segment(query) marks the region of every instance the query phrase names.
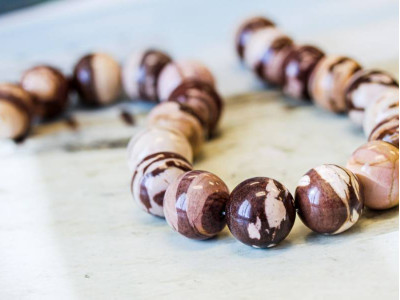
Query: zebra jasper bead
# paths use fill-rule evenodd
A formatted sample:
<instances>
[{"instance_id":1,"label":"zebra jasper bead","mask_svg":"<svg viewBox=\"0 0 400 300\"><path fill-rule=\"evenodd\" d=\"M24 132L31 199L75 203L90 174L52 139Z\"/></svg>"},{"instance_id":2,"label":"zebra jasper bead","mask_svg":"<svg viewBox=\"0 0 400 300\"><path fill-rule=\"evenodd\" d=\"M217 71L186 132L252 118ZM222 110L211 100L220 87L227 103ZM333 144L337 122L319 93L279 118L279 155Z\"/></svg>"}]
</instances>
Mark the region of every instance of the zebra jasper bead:
<instances>
[{"instance_id":1,"label":"zebra jasper bead","mask_svg":"<svg viewBox=\"0 0 400 300\"><path fill-rule=\"evenodd\" d=\"M213 174L205 171L194 170L183 174L172 183L168 188L165 194L164 201L164 211L165 217L169 225L176 231L186 237L193 239L202 240L210 238L218 234L226 226L225 211L225 205L229 198L229 191L226 185L220 178Z\"/></svg>"},{"instance_id":2,"label":"zebra jasper bead","mask_svg":"<svg viewBox=\"0 0 400 300\"><path fill-rule=\"evenodd\" d=\"M185 158L178 154L170 152L162 152L150 155L143 159L138 165L132 177L131 186L131 190L133 197L142 209L153 215L164 217L163 206L164 195L166 190L170 183L174 181L180 175L192 169L191 165Z\"/></svg>"},{"instance_id":3,"label":"zebra jasper bead","mask_svg":"<svg viewBox=\"0 0 400 300\"><path fill-rule=\"evenodd\" d=\"M310 170L301 178L295 193L295 201L299 216L303 223L312 230L318 233L329 234L338 234L352 227L358 220L362 212L364 199L362 189L356 176L350 171L344 168L334 165L328 164L324 164Z\"/></svg>"},{"instance_id":4,"label":"zebra jasper bead","mask_svg":"<svg viewBox=\"0 0 400 300\"><path fill-rule=\"evenodd\" d=\"M243 243L256 248L267 248L275 246L287 236L293 227L296 215L293 198L288 189L278 182L272 179L263 177L257 177L246 180L238 185L232 192L226 210L228 227L235 238Z\"/></svg>"}]
</instances>

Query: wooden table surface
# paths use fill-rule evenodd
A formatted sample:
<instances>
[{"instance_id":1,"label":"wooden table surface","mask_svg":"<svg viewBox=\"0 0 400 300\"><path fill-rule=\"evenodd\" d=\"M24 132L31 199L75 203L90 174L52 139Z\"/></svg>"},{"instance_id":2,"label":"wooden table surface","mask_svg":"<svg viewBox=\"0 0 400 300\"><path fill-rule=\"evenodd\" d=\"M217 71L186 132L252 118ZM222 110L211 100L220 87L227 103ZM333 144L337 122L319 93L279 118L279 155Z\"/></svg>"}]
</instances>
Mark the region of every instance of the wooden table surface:
<instances>
[{"instance_id":1,"label":"wooden table surface","mask_svg":"<svg viewBox=\"0 0 400 300\"><path fill-rule=\"evenodd\" d=\"M122 102L118 105L97 111L78 110L71 112L80 126L73 131L64 120L36 127L31 138L19 146L7 141L0 142L0 299L205 299L398 299L398 208L382 212L366 211L358 224L339 236L323 236L312 233L298 219L288 238L277 247L269 250L256 250L237 242L226 229L218 238L203 242L188 240L171 231L164 221L143 213L132 200L129 190L130 175L126 163L126 145L129 138L143 127L149 105ZM281 181L293 192L298 180L308 169L322 163L344 164L351 153L367 139L345 116L337 116L308 105L298 105L275 90L265 90L250 72L240 67L233 51L232 39L234 30L240 20L254 14L268 15L299 42L316 44L330 53L345 54L356 58L366 67L383 69L398 75L398 2L393 0L257 1L224 0L168 1L76 1L60 1L2 16L0 20L0 81L17 81L22 71L35 64L44 62L56 65L69 74L75 61L87 51L102 51L111 53L122 62L131 51L156 46L168 50L175 58L196 58L206 63L216 75L219 87L227 102L220 136L205 145L202 155L195 163L196 168L209 170L219 175L231 189L247 177L268 176ZM136 126L127 126L120 118L121 109L135 113Z\"/></svg>"}]
</instances>

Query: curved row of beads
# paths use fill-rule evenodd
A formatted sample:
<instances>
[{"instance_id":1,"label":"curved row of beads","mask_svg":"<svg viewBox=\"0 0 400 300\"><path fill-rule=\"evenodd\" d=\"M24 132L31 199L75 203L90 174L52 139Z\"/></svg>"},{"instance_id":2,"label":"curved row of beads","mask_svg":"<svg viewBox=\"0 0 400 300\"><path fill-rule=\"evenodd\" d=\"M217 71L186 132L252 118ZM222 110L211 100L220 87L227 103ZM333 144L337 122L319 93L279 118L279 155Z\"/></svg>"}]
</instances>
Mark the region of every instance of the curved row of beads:
<instances>
[{"instance_id":1,"label":"curved row of beads","mask_svg":"<svg viewBox=\"0 0 400 300\"><path fill-rule=\"evenodd\" d=\"M46 65L38 65L23 72L19 83L0 83L0 138L5 138L17 140L22 139L27 136L33 124L39 121L53 119L62 115L71 104L70 98L71 94L77 93L81 104L86 106L97 107L113 104L119 100L123 90L130 99L158 102L159 98L166 100L170 92L178 85L183 77L199 76L207 83L213 85L214 79L209 71L196 61L188 61L173 63L171 58L165 53L155 50L148 51L131 55L122 69L116 60L106 53L93 53L82 57L76 64L70 78L65 75L57 68ZM204 115L200 114L199 122L205 122L211 133L219 116L215 115L205 120ZM199 137L193 137L193 143L199 143ZM178 90L175 97L180 97ZM135 65L141 67L135 69ZM143 77L143 73L148 75Z\"/></svg>"},{"instance_id":2,"label":"curved row of beads","mask_svg":"<svg viewBox=\"0 0 400 300\"><path fill-rule=\"evenodd\" d=\"M359 63L349 57L334 55L326 55L322 50L310 45L297 45L286 35L276 28L272 21L261 17L255 17L245 21L240 27L236 36L236 47L239 58L259 76L264 82L280 87L286 95L299 99L311 100L317 105L325 109L338 113L347 113L354 123L363 127L369 142L356 150L347 164L347 168L356 174L364 187L365 193L365 205L374 209L384 209L392 207L398 204L398 171L399 123L399 89L397 81L390 75L385 72L377 70L364 70Z\"/></svg>"},{"instance_id":3,"label":"curved row of beads","mask_svg":"<svg viewBox=\"0 0 400 300\"><path fill-rule=\"evenodd\" d=\"M333 165L323 165L313 168L300 179L294 198L282 184L271 178L259 177L249 179L239 184L230 195L227 187L223 181L215 175L205 171L192 170L187 138L190 136L184 130L189 115L193 115L193 102L198 106L204 101L193 84L187 84L187 78L170 93L175 95L177 90L184 94L183 101L169 97L172 102L182 102L189 105L185 108L178 107L162 109L168 105L172 107L172 103L164 103L155 107L149 116L149 128L133 138L128 148L129 163L133 174L131 187L133 196L146 211L154 215L165 216L168 223L174 230L189 238L196 239L206 239L218 234L223 228L226 222L231 232L239 241L257 248L273 247L288 235L295 221L296 209L304 224L317 233L336 234L347 230L359 220L366 198L368 206L381 209L392 207L398 203L398 148L383 141L374 141L358 149L348 164L348 168L354 170L357 175L348 169ZM329 77L328 91L320 91L321 99L333 98L329 107L338 112L346 110L341 92L345 91L344 85L354 86L356 81L354 77L360 69L359 65L350 59L340 59L339 64L345 63L345 74L336 67L331 68L336 75L320 71L321 75L313 75L315 70L325 69L318 66L333 64L327 60L323 62L324 54L312 47L296 47L286 36L274 43L274 38L280 35L276 31L267 38L267 32L256 36L263 36L262 40L249 39L249 35L263 27L269 27L273 24L265 19L257 18L256 22L252 19L239 29L237 48L240 56L246 56L247 44L254 40L258 47L253 46L262 58L261 62L253 61L257 74L273 83L286 85L285 92L296 97L308 97L308 82L310 76ZM393 106L381 104L373 115L390 115L389 110ZM150 120L160 111L165 123L154 123ZM378 80L378 90L393 89L393 84L383 84ZM191 93L183 93L188 87L193 87ZM265 48L265 41L269 41L270 48ZM190 94L193 101L186 101ZM202 82L202 78L197 78L196 82ZM195 75L188 79L193 82ZM369 176L362 176L364 171Z\"/></svg>"}]
</instances>

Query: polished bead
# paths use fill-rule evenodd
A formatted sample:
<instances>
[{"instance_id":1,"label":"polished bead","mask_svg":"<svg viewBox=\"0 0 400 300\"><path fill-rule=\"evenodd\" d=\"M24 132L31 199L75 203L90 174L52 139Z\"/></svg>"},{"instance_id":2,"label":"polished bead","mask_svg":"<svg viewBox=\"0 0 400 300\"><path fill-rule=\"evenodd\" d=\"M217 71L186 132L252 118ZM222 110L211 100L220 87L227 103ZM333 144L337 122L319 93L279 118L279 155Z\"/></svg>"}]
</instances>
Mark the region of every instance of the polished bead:
<instances>
[{"instance_id":1,"label":"polished bead","mask_svg":"<svg viewBox=\"0 0 400 300\"><path fill-rule=\"evenodd\" d=\"M164 199L164 211L165 217L169 225L177 232L188 238L202 240L210 238L218 234L226 226L225 209L225 205L229 198L229 191L226 185L220 178L213 174L205 171L199 171L195 170L186 173L177 178L167 189Z\"/></svg>"},{"instance_id":2,"label":"polished bead","mask_svg":"<svg viewBox=\"0 0 400 300\"><path fill-rule=\"evenodd\" d=\"M257 16L246 20L242 23L237 31L236 35L235 44L237 53L240 59L243 59L244 53L250 38L252 34L253 34L259 30L268 27L272 27L274 26L273 22L263 17Z\"/></svg>"},{"instance_id":3,"label":"polished bead","mask_svg":"<svg viewBox=\"0 0 400 300\"><path fill-rule=\"evenodd\" d=\"M159 100L157 89L159 76L164 67L172 61L169 55L161 51L155 49L151 49L146 51L132 53L125 63L122 72L122 79L124 90L130 99L138 99L153 102L158 102Z\"/></svg>"},{"instance_id":4,"label":"polished bead","mask_svg":"<svg viewBox=\"0 0 400 300\"><path fill-rule=\"evenodd\" d=\"M107 105L116 102L121 92L121 73L119 65L112 57L107 54L99 53L94 53L85 56L79 60L74 69L74 76L73 85L80 97L81 102L87 105L94 106L98 106Z\"/></svg>"},{"instance_id":5,"label":"polished bead","mask_svg":"<svg viewBox=\"0 0 400 300\"><path fill-rule=\"evenodd\" d=\"M316 104L321 107L332 112L341 113L346 111L347 107L345 99L345 89L348 81L355 72L361 69L361 66L353 59L347 57L332 55L323 57L313 71L309 81L308 88L311 97Z\"/></svg>"},{"instance_id":6,"label":"polished bead","mask_svg":"<svg viewBox=\"0 0 400 300\"><path fill-rule=\"evenodd\" d=\"M190 79L195 80L206 83L212 86L215 86L215 80L210 70L203 64L197 61L189 60L185 61L172 62L170 63L165 67L164 67L158 78L158 95L161 101L167 101L174 90L183 82Z\"/></svg>"},{"instance_id":7,"label":"polished bead","mask_svg":"<svg viewBox=\"0 0 400 300\"><path fill-rule=\"evenodd\" d=\"M203 128L197 115L188 105L177 102L168 101L159 104L153 108L147 118L149 127L155 125L164 128L180 131L188 140L192 147L194 155L198 154L200 151L204 141L205 135Z\"/></svg>"},{"instance_id":8,"label":"polished bead","mask_svg":"<svg viewBox=\"0 0 400 300\"><path fill-rule=\"evenodd\" d=\"M61 72L60 70L50 66L41 65L32 68L24 72L21 79L21 86L32 95L34 102L34 109L36 115L43 119L53 118L59 116L66 110L68 102L69 83L65 76Z\"/></svg>"},{"instance_id":9,"label":"polished bead","mask_svg":"<svg viewBox=\"0 0 400 300\"><path fill-rule=\"evenodd\" d=\"M191 145L183 134L179 131L153 126L145 129L139 132L132 137L128 145L128 165L131 171L135 170L137 165L146 157L153 154L163 152L170 152L178 154L185 158L188 162L192 163L193 159L193 153Z\"/></svg>"},{"instance_id":10,"label":"polished bead","mask_svg":"<svg viewBox=\"0 0 400 300\"><path fill-rule=\"evenodd\" d=\"M277 181L266 177L255 177L244 181L237 186L232 192L226 208L227 222L229 228L234 237L243 243L258 248L267 248L275 246L287 236L293 227L296 215L293 198L287 188Z\"/></svg>"},{"instance_id":11,"label":"polished bead","mask_svg":"<svg viewBox=\"0 0 400 300\"><path fill-rule=\"evenodd\" d=\"M368 141L379 141L377 140L383 141L389 143L398 148L399 148L399 117L398 115L396 116L390 117L384 120L383 120L374 127L371 132L369 136Z\"/></svg>"},{"instance_id":12,"label":"polished bead","mask_svg":"<svg viewBox=\"0 0 400 300\"><path fill-rule=\"evenodd\" d=\"M131 187L132 196L142 209L155 216L164 217L163 207L164 195L166 190L170 184L182 174L188 171L192 170L192 166L185 158L178 154L170 152L160 152L145 157L137 166L132 176Z\"/></svg>"},{"instance_id":13,"label":"polished bead","mask_svg":"<svg viewBox=\"0 0 400 300\"><path fill-rule=\"evenodd\" d=\"M317 233L330 234L338 234L350 228L358 221L363 209L363 191L358 179L352 172L344 168L335 165L325 164L312 169L305 174L300 180L296 189L295 196L296 207L300 218L306 226Z\"/></svg>"},{"instance_id":14,"label":"polished bead","mask_svg":"<svg viewBox=\"0 0 400 300\"><path fill-rule=\"evenodd\" d=\"M389 74L383 71L371 70L361 70L356 72L349 81L347 85L345 94L347 107L350 119L357 125L362 126L364 121L364 117L365 109L372 103L379 99L384 94L388 92L394 92L398 91L398 82Z\"/></svg>"},{"instance_id":15,"label":"polished bead","mask_svg":"<svg viewBox=\"0 0 400 300\"><path fill-rule=\"evenodd\" d=\"M399 201L399 149L390 144L382 141L371 141L358 148L352 155L347 164L348 168L357 175L364 189L365 201L366 206L373 209L387 209L398 205Z\"/></svg>"}]
</instances>

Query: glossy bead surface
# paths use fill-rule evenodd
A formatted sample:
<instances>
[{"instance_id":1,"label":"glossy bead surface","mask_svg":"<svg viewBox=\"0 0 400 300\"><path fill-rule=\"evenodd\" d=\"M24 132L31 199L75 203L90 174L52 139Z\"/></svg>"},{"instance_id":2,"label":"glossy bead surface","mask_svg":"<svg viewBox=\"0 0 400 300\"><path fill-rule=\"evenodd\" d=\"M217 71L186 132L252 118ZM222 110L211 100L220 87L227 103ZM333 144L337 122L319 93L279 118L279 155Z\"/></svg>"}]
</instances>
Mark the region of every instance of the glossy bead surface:
<instances>
[{"instance_id":1,"label":"glossy bead surface","mask_svg":"<svg viewBox=\"0 0 400 300\"><path fill-rule=\"evenodd\" d=\"M154 102L159 102L158 92L157 94L158 79L161 72L166 65L172 61L169 55L161 51L153 49L145 51L131 54L124 65L122 72L122 78L124 90L130 99L139 99Z\"/></svg>"},{"instance_id":2,"label":"glossy bead surface","mask_svg":"<svg viewBox=\"0 0 400 300\"><path fill-rule=\"evenodd\" d=\"M373 209L387 209L398 205L399 201L399 149L390 144L382 141L371 141L358 148L352 155L346 166L357 175L364 189L365 201L366 206Z\"/></svg>"},{"instance_id":3,"label":"glossy bead surface","mask_svg":"<svg viewBox=\"0 0 400 300\"><path fill-rule=\"evenodd\" d=\"M220 120L223 110L223 100L213 86L203 82L195 80L187 80L178 86L171 94L168 100L178 102L186 105L190 107L200 121L205 131L210 136L216 129Z\"/></svg>"},{"instance_id":4,"label":"glossy bead surface","mask_svg":"<svg viewBox=\"0 0 400 300\"><path fill-rule=\"evenodd\" d=\"M317 233L328 234L338 234L350 228L358 221L363 209L363 191L358 179L352 172L344 168L334 165L321 165L308 171L300 180L296 189L295 196L296 207L300 218L306 226Z\"/></svg>"},{"instance_id":5,"label":"glossy bead surface","mask_svg":"<svg viewBox=\"0 0 400 300\"><path fill-rule=\"evenodd\" d=\"M283 84L284 78L283 65L286 58L292 49L293 43L291 39L277 28L273 27L267 27L252 34L244 53L244 59L247 65L256 72L259 77L269 83L279 85Z\"/></svg>"},{"instance_id":6,"label":"glossy bead surface","mask_svg":"<svg viewBox=\"0 0 400 300\"><path fill-rule=\"evenodd\" d=\"M308 84L310 76L312 72L317 64L324 56L324 52L319 49L315 47L306 45L307 46L297 46L292 49L285 61L284 66L284 79L283 92L287 95L294 98L301 99L309 99Z\"/></svg>"},{"instance_id":7,"label":"glossy bead surface","mask_svg":"<svg viewBox=\"0 0 400 300\"><path fill-rule=\"evenodd\" d=\"M390 92L385 93L381 96L375 101L368 105L366 109L363 123L363 127L365 135L368 136L372 133L371 132L377 125L385 120L390 119L394 117L399 115L399 93L398 89Z\"/></svg>"},{"instance_id":8,"label":"glossy bead surface","mask_svg":"<svg viewBox=\"0 0 400 300\"><path fill-rule=\"evenodd\" d=\"M329 55L322 58L315 68L310 78L308 88L311 97L316 104L327 110L338 113L345 112L347 109L345 98L345 88L352 75L356 72L361 69L361 66L353 59L346 57L333 55Z\"/></svg>"},{"instance_id":9,"label":"glossy bead surface","mask_svg":"<svg viewBox=\"0 0 400 300\"><path fill-rule=\"evenodd\" d=\"M170 152L178 154L185 158L188 162L192 163L193 159L193 153L191 145L186 138L181 132L155 126L143 130L134 135L131 139L128 145L128 165L131 171L135 170L138 163L139 163L146 157L153 154L163 152Z\"/></svg>"},{"instance_id":10,"label":"glossy bead surface","mask_svg":"<svg viewBox=\"0 0 400 300\"><path fill-rule=\"evenodd\" d=\"M256 177L244 181L237 186L232 192L226 208L227 222L229 228L234 237L243 243L258 248L266 248L275 246L287 236L293 227L296 215L293 198L289 191L280 183L272 179L263 177Z\"/></svg>"},{"instance_id":11,"label":"glossy bead surface","mask_svg":"<svg viewBox=\"0 0 400 300\"><path fill-rule=\"evenodd\" d=\"M204 142L205 134L202 126L198 117L188 105L179 102L168 101L159 104L151 110L147 118L149 127L155 125L159 127L180 131L188 140L192 147L194 154L195 155L199 153Z\"/></svg>"},{"instance_id":12,"label":"glossy bead surface","mask_svg":"<svg viewBox=\"0 0 400 300\"><path fill-rule=\"evenodd\" d=\"M169 225L177 232L188 238L202 240L210 238L218 234L226 226L225 209L225 205L229 198L229 191L226 185L220 178L213 174L205 171L200 171L194 170L183 174L169 186L165 194L164 201L164 211L165 217Z\"/></svg>"},{"instance_id":13,"label":"glossy bead surface","mask_svg":"<svg viewBox=\"0 0 400 300\"><path fill-rule=\"evenodd\" d=\"M203 64L197 61L189 60L185 61L181 61L169 63L162 71L159 77L158 82L158 94L160 98L160 101L164 101L168 100L172 92L183 82L190 79L195 80L206 83L212 86L216 85L215 84L215 80L210 70Z\"/></svg>"},{"instance_id":14,"label":"glossy bead surface","mask_svg":"<svg viewBox=\"0 0 400 300\"><path fill-rule=\"evenodd\" d=\"M252 34L261 29L268 27L273 27L275 23L263 17L257 16L246 20L242 23L237 31L235 40L236 50L238 55L240 59L243 59L244 53L249 40Z\"/></svg>"},{"instance_id":15,"label":"glossy bead surface","mask_svg":"<svg viewBox=\"0 0 400 300\"><path fill-rule=\"evenodd\" d=\"M178 154L170 152L162 152L150 155L144 158L137 166L133 174L131 184L131 191L134 199L144 211L156 216L164 217L163 207L164 195L167 188L170 184L182 174L188 171L192 170L192 166L185 158Z\"/></svg>"},{"instance_id":16,"label":"glossy bead surface","mask_svg":"<svg viewBox=\"0 0 400 300\"><path fill-rule=\"evenodd\" d=\"M22 139L27 135L30 128L33 115L33 101L31 95L20 87L19 85L8 83L0 83L0 138L13 139L17 140Z\"/></svg>"},{"instance_id":17,"label":"glossy bead surface","mask_svg":"<svg viewBox=\"0 0 400 300\"><path fill-rule=\"evenodd\" d=\"M350 118L356 125L362 126L364 121L364 113L366 108L384 94L388 92L398 92L398 82L389 74L383 71L371 70L360 70L353 75L346 88L346 101Z\"/></svg>"},{"instance_id":18,"label":"glossy bead surface","mask_svg":"<svg viewBox=\"0 0 400 300\"><path fill-rule=\"evenodd\" d=\"M384 120L383 120L373 128L368 138L368 141L383 141L389 143L398 148L399 148L399 117L398 115L396 116L390 117Z\"/></svg>"},{"instance_id":19,"label":"glossy bead surface","mask_svg":"<svg viewBox=\"0 0 400 300\"><path fill-rule=\"evenodd\" d=\"M21 86L32 95L34 102L35 110L35 114L43 119L57 117L65 111L68 100L69 83L63 74L57 69L53 67L41 65L30 69L24 72L21 79Z\"/></svg>"},{"instance_id":20,"label":"glossy bead surface","mask_svg":"<svg viewBox=\"0 0 400 300\"><path fill-rule=\"evenodd\" d=\"M121 73L119 65L112 57L107 54L99 53L95 53L84 56L76 65L74 69L74 79L73 84L79 95L82 102L87 105L96 106L108 105L116 101L121 91Z\"/></svg>"}]
</instances>

